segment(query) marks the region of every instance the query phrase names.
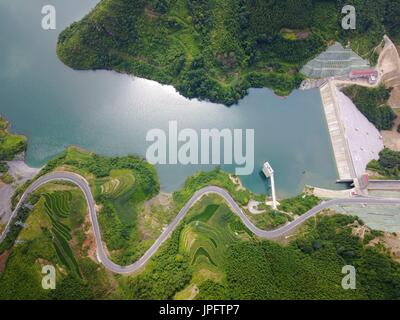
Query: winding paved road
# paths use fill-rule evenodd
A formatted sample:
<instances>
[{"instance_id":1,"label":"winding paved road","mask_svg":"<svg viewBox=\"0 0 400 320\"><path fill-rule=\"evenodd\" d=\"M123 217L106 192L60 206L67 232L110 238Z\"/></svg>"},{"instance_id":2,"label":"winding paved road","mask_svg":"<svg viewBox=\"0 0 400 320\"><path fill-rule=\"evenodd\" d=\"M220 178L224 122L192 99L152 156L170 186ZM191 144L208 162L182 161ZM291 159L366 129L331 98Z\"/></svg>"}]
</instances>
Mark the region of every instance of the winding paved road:
<instances>
[{"instance_id":1,"label":"winding paved road","mask_svg":"<svg viewBox=\"0 0 400 320\"><path fill-rule=\"evenodd\" d=\"M48 183L56 181L66 181L75 184L83 193L86 199L95 237L97 249L97 258L103 264L105 268L115 273L122 274L131 274L136 272L143 268L160 247L162 243L166 241L171 234L186 215L192 206L206 194L216 194L224 198L231 208L240 218L246 227L258 237L266 239L274 239L283 236L322 210L338 205L349 204L380 204L384 205L393 204L400 205L400 199L366 198L361 197L349 199L340 199L323 202L292 222L272 231L267 231L259 229L250 221L227 191L221 188L213 186L206 187L196 192L185 205L150 248L138 261L128 266L121 266L116 264L110 260L103 245L95 207L95 202L88 182L81 176L77 174L68 172L54 172L41 177L31 184L22 196L13 213L3 233L0 238L0 243L3 241L15 216L29 195L39 188Z\"/></svg>"}]
</instances>

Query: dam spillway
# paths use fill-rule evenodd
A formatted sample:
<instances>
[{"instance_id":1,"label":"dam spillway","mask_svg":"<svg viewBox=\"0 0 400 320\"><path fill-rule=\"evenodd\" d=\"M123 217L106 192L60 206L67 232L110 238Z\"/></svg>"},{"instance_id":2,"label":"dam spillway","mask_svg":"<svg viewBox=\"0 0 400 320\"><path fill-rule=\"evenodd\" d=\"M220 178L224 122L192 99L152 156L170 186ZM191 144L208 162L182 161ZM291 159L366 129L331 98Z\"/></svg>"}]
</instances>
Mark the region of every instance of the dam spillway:
<instances>
[{"instance_id":1,"label":"dam spillway","mask_svg":"<svg viewBox=\"0 0 400 320\"><path fill-rule=\"evenodd\" d=\"M320 87L321 98L323 106L339 177L339 181L351 181L361 177L365 172L368 163L372 160L377 160L379 157L379 153L384 147L381 135L372 123L361 113L350 99L337 89L333 81L329 80Z\"/></svg>"}]
</instances>

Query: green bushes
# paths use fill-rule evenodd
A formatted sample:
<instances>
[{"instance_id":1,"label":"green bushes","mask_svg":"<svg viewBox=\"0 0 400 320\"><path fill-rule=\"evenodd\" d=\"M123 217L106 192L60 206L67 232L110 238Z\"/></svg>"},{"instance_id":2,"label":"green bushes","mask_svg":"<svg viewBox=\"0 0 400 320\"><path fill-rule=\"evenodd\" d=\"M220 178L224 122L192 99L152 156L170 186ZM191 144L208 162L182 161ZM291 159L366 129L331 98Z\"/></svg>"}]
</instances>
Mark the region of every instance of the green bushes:
<instances>
[{"instance_id":1,"label":"green bushes","mask_svg":"<svg viewBox=\"0 0 400 320\"><path fill-rule=\"evenodd\" d=\"M394 124L394 120L395 120L397 116L390 107L386 105L387 101L390 96L390 92L383 86L375 89L371 89L359 86L352 86L344 89L343 91L354 103L357 107L367 118L371 122L380 130L391 130Z\"/></svg>"},{"instance_id":2,"label":"green bushes","mask_svg":"<svg viewBox=\"0 0 400 320\"><path fill-rule=\"evenodd\" d=\"M259 228L263 230L270 230L275 229L291 220L291 219L288 215L281 212L280 211L272 210L271 210L269 206L266 211L266 212L259 214L254 215L252 214L248 215L248 217L252 222L254 224Z\"/></svg>"},{"instance_id":3,"label":"green bushes","mask_svg":"<svg viewBox=\"0 0 400 320\"><path fill-rule=\"evenodd\" d=\"M171 237L163 247L159 251L156 255L152 263L146 268L145 272L135 277L129 277L121 280L120 285L125 299L146 300L153 299L160 300L171 299L176 292L184 288L190 281L191 275L187 259L187 257L179 254L179 237L182 227L180 227L174 231Z\"/></svg>"},{"instance_id":4,"label":"green bushes","mask_svg":"<svg viewBox=\"0 0 400 320\"><path fill-rule=\"evenodd\" d=\"M110 176L113 170L131 170L136 181L141 187L145 193L149 198L158 194L160 187L158 176L155 168L144 159L136 156L116 157L109 158L100 156L72 147L70 147L55 159L50 161L40 173L42 175L52 171L56 168L65 165L70 166L85 173L93 174L97 178L104 178Z\"/></svg>"},{"instance_id":5,"label":"green bushes","mask_svg":"<svg viewBox=\"0 0 400 320\"><path fill-rule=\"evenodd\" d=\"M274 89L277 94L286 95L299 86L303 78L300 74L292 75L285 73L267 73L255 72L251 72L247 75L246 79L250 85L250 86L255 88L270 87L274 88Z\"/></svg>"},{"instance_id":6,"label":"green bushes","mask_svg":"<svg viewBox=\"0 0 400 320\"><path fill-rule=\"evenodd\" d=\"M205 282L200 288L199 299L343 299L397 299L400 288L400 266L389 257L380 253L376 249L364 246L363 242L352 234L350 225L357 219L349 216L334 216L321 216L307 224L305 235L299 238L286 247L267 241L257 242L234 242L229 248L229 254L225 262L226 282L220 284L216 283ZM341 268L347 264L355 266L357 273L357 290L343 290L341 286L342 277Z\"/></svg>"},{"instance_id":7,"label":"green bushes","mask_svg":"<svg viewBox=\"0 0 400 320\"><path fill-rule=\"evenodd\" d=\"M49 295L49 299L54 300L90 300L94 298L92 290L87 283L86 283L80 278L73 274L70 273L58 283L56 290L50 290Z\"/></svg>"},{"instance_id":8,"label":"green bushes","mask_svg":"<svg viewBox=\"0 0 400 320\"><path fill-rule=\"evenodd\" d=\"M15 223L12 223L9 228L8 232L5 238L0 244L0 254L4 253L4 252L12 247L19 234L23 227L22 228L21 224L16 225ZM13 221L15 222L19 221L23 223L25 222L28 217L30 210L27 208L23 207L17 212L16 216Z\"/></svg>"},{"instance_id":9,"label":"green bushes","mask_svg":"<svg viewBox=\"0 0 400 320\"><path fill-rule=\"evenodd\" d=\"M312 195L308 195L302 194L300 195L290 199L285 199L281 201L280 200L280 204L278 208L280 210L288 213L292 213L296 215L301 215L305 213L311 209L319 204L320 200L320 199Z\"/></svg>"},{"instance_id":10,"label":"green bushes","mask_svg":"<svg viewBox=\"0 0 400 320\"><path fill-rule=\"evenodd\" d=\"M173 198L178 207L182 207L190 198L195 192L207 186L218 186L227 190L230 194L236 201L242 205L246 206L250 199L251 193L247 189L238 191L236 186L231 180L228 173L221 171L220 168L217 168L212 171L208 172L200 172L195 174L187 179L182 189L173 193Z\"/></svg>"},{"instance_id":11,"label":"green bushes","mask_svg":"<svg viewBox=\"0 0 400 320\"><path fill-rule=\"evenodd\" d=\"M124 237L123 226L115 211L114 207L110 204L106 203L102 209L99 215L99 223L101 226L102 236L106 243L109 250L113 250L120 249L126 247L126 242L129 240Z\"/></svg>"},{"instance_id":12,"label":"green bushes","mask_svg":"<svg viewBox=\"0 0 400 320\"><path fill-rule=\"evenodd\" d=\"M41 285L42 277L40 265L35 263L39 257L48 260L46 261L56 260L55 252L53 252L53 247L50 240L45 236L41 236L35 240L15 246L7 262L6 269L0 273L0 284L1 288L0 293L0 300L35 300L48 299L48 295L49 291L43 290Z\"/></svg>"},{"instance_id":13,"label":"green bushes","mask_svg":"<svg viewBox=\"0 0 400 320\"><path fill-rule=\"evenodd\" d=\"M26 150L26 143L27 139L23 136L15 135L9 133L8 131L9 125L7 121L0 116L0 158L1 172L5 172L5 168L6 168L2 162L7 161L13 160L14 156Z\"/></svg>"},{"instance_id":14,"label":"green bushes","mask_svg":"<svg viewBox=\"0 0 400 320\"><path fill-rule=\"evenodd\" d=\"M380 152L378 161L374 160L368 164L368 169L375 171L387 178L394 179L400 179L400 152L394 151L386 148Z\"/></svg>"},{"instance_id":15,"label":"green bushes","mask_svg":"<svg viewBox=\"0 0 400 320\"><path fill-rule=\"evenodd\" d=\"M307 250L306 254L319 259L323 259L330 250L335 258L340 260L341 265L349 264L354 266L357 271L357 289L366 299L398 299L400 291L400 265L394 261L387 255L381 253L373 247L366 247L360 239L352 234L350 225L356 218L348 216L337 215L332 217L322 216L317 218L317 226L314 230L311 226L312 222L308 223L310 229L314 231L304 237L302 246L297 240L296 245L304 252L304 243L313 249ZM378 232L373 232L374 237L381 234ZM318 246L312 245L318 242Z\"/></svg>"},{"instance_id":16,"label":"green bushes","mask_svg":"<svg viewBox=\"0 0 400 320\"><path fill-rule=\"evenodd\" d=\"M14 181L14 179L12 175L7 172L5 173L0 176L0 180L6 184L12 184Z\"/></svg>"},{"instance_id":17,"label":"green bushes","mask_svg":"<svg viewBox=\"0 0 400 320\"><path fill-rule=\"evenodd\" d=\"M7 172L8 172L9 168L6 162L0 162L0 173L4 173L3 174Z\"/></svg>"},{"instance_id":18,"label":"green bushes","mask_svg":"<svg viewBox=\"0 0 400 320\"><path fill-rule=\"evenodd\" d=\"M148 247L148 242L141 241L137 221L137 215L144 201L150 199L159 193L160 185L156 169L142 158L134 156L118 157L109 158L96 155L76 148L70 147L58 157L47 164L40 174L45 174L61 166L69 166L72 170L84 175L94 175L92 186L96 203L102 206L99 218L100 229L107 246L112 252L112 259L122 265L130 264L137 260L145 251Z\"/></svg>"}]
</instances>

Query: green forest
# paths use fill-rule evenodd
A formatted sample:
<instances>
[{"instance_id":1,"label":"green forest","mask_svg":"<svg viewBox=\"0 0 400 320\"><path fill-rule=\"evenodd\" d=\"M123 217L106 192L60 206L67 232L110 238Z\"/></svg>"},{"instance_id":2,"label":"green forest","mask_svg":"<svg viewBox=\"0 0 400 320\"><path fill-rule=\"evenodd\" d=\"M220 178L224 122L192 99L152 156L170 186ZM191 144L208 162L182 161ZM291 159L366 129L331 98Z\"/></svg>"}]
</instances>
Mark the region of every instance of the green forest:
<instances>
[{"instance_id":1,"label":"green forest","mask_svg":"<svg viewBox=\"0 0 400 320\"><path fill-rule=\"evenodd\" d=\"M384 235L380 232L368 231L363 239L353 234L353 229L364 224L357 217L328 214L313 218L285 243L266 241L254 236L231 211L225 202L216 195L208 195L196 204L140 274L121 277L105 271L104 267L95 262L94 239L90 240L91 223L87 218L86 202L78 189L67 183L52 183L37 191L29 200L33 208L23 207L15 218L26 226L13 225L6 239L0 246L0 299L232 299L397 299L400 293L400 267L381 246L369 244L373 240ZM69 148L42 169L41 174L60 169L76 171L87 178L99 206L99 221L103 238L113 259L120 264L131 263L144 253L155 238L143 238L140 231L147 230L138 220L138 212L144 209L137 205L159 193L158 177L153 167L136 156L107 158L75 148ZM259 198L245 189L239 192L227 173L217 169L208 173L198 173L188 179L182 189L173 194L174 205L169 209L174 215L195 191L206 185L217 185L226 188L238 203L246 204L249 198ZM319 202L318 198L302 195L282 202L281 209L300 215ZM47 292L41 288L41 266L51 263L57 267L57 290ZM341 286L343 265L354 265L357 270L357 290L343 290ZM398 166L394 156L388 154L385 161Z\"/></svg>"},{"instance_id":2,"label":"green forest","mask_svg":"<svg viewBox=\"0 0 400 320\"><path fill-rule=\"evenodd\" d=\"M321 216L309 221L302 231L287 245L257 239L247 232L241 222L217 201L207 202L193 212L160 251L145 272L135 277L121 278L121 285L123 296L129 299L185 299L189 298L202 299L372 299L398 299L400 292L400 265L377 247L366 245L381 233L371 232L366 242L352 234L352 227L363 224L356 217L339 215ZM342 272L343 265L354 265L357 271L357 290L343 290L341 286Z\"/></svg>"},{"instance_id":3,"label":"green forest","mask_svg":"<svg viewBox=\"0 0 400 320\"><path fill-rule=\"evenodd\" d=\"M387 33L397 41L399 37L400 23L400 0L350 0L295 0L273 1L249 0L103 0L82 20L74 23L60 34L57 49L58 56L67 65L76 69L101 69L114 70L172 85L185 97L203 99L228 105L234 104L245 95L250 87L270 87L279 95L287 95L301 83L303 77L299 73L301 66L322 51L331 42L336 40L346 44L349 40L354 50L368 58L371 51L381 40L383 34ZM357 29L349 31L341 29L342 7L347 4L353 4L357 11Z\"/></svg>"},{"instance_id":4,"label":"green forest","mask_svg":"<svg viewBox=\"0 0 400 320\"><path fill-rule=\"evenodd\" d=\"M383 85L377 88L367 88L355 85L344 88L343 91L354 103L359 110L364 114L369 121L375 125L378 130L391 130L394 125L394 121L397 116L394 112L391 107L386 104L390 96L390 91L383 86Z\"/></svg>"},{"instance_id":5,"label":"green forest","mask_svg":"<svg viewBox=\"0 0 400 320\"><path fill-rule=\"evenodd\" d=\"M391 150L391 149L386 148L380 152L379 156L379 160L375 160L371 161L368 165L368 169L375 171L385 177L391 179L400 179L400 152Z\"/></svg>"},{"instance_id":6,"label":"green forest","mask_svg":"<svg viewBox=\"0 0 400 320\"><path fill-rule=\"evenodd\" d=\"M182 222L140 273L123 277L106 271L102 265L96 263L94 240L90 235L91 223L87 216L86 202L79 190L69 183L49 183L29 197L30 206L23 206L15 219L20 224L13 224L5 240L0 246L0 299L145 299L380 299L397 299L400 294L400 264L394 261L382 245L371 245L371 241L383 236L383 232L367 231L362 239L352 231L363 224L358 218L333 214L321 215L310 220L284 243L263 240L253 235L218 195L207 195L194 205ZM140 220L140 214L144 209L144 202L159 194L160 186L156 169L138 156L116 157L103 157L75 147L70 147L48 163L38 175L43 175L55 170L66 170L79 173L88 180L99 209L99 222L103 238L113 260L122 265L131 263L143 255L160 233L160 228L153 234L149 233L149 227ZM151 211L151 224L161 222L161 227L167 224L196 191L208 185L219 186L227 190L239 205L245 206L251 198L262 202L264 197L245 190L239 190L228 174L218 168L206 173L199 172L188 178L182 188L171 196L171 205L167 211ZM279 209L299 216L319 203L320 199L304 194L281 202ZM41 267L48 264L55 265L57 272L57 289L49 291L41 288ZM400 165L400 154L386 149L381 154L379 165L398 174ZM344 265L353 265L357 271L357 290L343 290L341 286L343 275L341 271ZM288 216L267 210L262 224L275 227L288 221ZM18 190L14 198L15 203L29 182Z\"/></svg>"}]
</instances>

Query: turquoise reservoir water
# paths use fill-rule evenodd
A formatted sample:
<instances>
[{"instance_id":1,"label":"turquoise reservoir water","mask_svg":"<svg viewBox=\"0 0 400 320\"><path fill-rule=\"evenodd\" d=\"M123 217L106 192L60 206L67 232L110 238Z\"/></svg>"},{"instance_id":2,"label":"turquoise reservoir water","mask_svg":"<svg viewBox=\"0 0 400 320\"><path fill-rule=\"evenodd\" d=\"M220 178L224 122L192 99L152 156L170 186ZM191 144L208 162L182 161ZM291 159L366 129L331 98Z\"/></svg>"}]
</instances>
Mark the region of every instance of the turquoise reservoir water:
<instances>
[{"instance_id":1,"label":"turquoise reservoir water","mask_svg":"<svg viewBox=\"0 0 400 320\"><path fill-rule=\"evenodd\" d=\"M205 128L238 128L255 130L255 170L252 175L242 177L244 185L257 192L266 192L266 182L260 173L263 163L268 160L275 170L278 193L281 197L295 194L301 191L305 184L334 188L337 175L328 134L318 91L296 91L286 99L275 96L269 89L255 89L237 105L229 108L211 103L187 100L176 93L172 87L160 85L154 82L105 71L91 72L78 72L65 67L56 57L55 50L57 35L70 23L80 18L96 4L98 0L0 0L0 113L12 121L13 130L28 136L29 142L27 161L31 166L40 166L69 145L77 145L103 155L118 155L135 154L144 155L149 144L145 142L146 133L153 128L167 129L169 120L177 120L180 129L191 128L198 130ZM173 191L181 186L186 177L200 170L209 170L209 166L158 165L162 188L167 191ZM55 5L57 12L57 31L44 31L41 27L41 7L48 4ZM223 166L225 170L234 171L232 166Z\"/></svg>"}]
</instances>

